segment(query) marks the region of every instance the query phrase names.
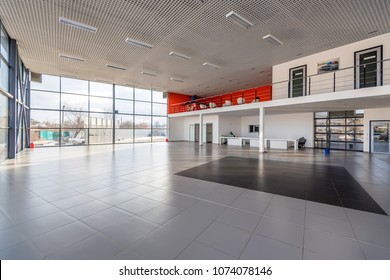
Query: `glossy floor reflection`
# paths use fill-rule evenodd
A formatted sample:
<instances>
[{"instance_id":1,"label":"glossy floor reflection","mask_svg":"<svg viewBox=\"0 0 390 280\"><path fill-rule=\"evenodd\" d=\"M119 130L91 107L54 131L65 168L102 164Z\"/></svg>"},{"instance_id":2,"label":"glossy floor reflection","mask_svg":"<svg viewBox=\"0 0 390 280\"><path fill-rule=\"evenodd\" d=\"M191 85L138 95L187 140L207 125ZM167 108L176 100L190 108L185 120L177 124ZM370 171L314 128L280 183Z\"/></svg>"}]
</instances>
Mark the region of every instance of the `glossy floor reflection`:
<instances>
[{"instance_id":1,"label":"glossy floor reflection","mask_svg":"<svg viewBox=\"0 0 390 280\"><path fill-rule=\"evenodd\" d=\"M174 174L216 162L224 163L227 156L243 161L229 167L231 172L241 172L242 176L230 176L239 183L247 185L248 172L262 173L265 166L306 166L293 171L270 168L269 182L278 181L280 188L286 187L280 182L286 182L286 174L292 178L309 166L343 167L386 213L390 213L390 156L351 152L332 152L330 157L325 157L322 150L286 151L270 151L265 154L259 154L257 149L211 145L200 147L196 144L183 142L169 143L36 149L23 151L16 160L10 160L0 164L0 259L7 259L365 259L390 259L390 216L272 193L265 191L233 186L228 181L220 183L204 180L207 170L199 171L200 180ZM322 174L313 167L312 172ZM294 180L288 180L295 187Z\"/></svg>"},{"instance_id":2,"label":"glossy floor reflection","mask_svg":"<svg viewBox=\"0 0 390 280\"><path fill-rule=\"evenodd\" d=\"M313 164L267 160L263 160L259 161L259 159L228 156L224 158L177 173L177 175L239 187L301 199L359 210L385 215L387 215L384 211L349 173L341 166L337 166L318 164Z\"/></svg>"}]
</instances>

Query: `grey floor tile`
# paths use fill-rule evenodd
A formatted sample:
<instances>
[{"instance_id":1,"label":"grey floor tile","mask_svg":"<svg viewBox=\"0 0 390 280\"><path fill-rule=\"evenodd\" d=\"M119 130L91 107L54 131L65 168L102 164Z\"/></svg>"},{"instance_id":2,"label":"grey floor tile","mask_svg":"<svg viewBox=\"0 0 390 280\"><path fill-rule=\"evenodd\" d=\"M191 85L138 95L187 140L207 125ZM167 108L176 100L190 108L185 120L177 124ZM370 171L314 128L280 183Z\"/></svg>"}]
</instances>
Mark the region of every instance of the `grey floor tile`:
<instances>
[{"instance_id":1,"label":"grey floor tile","mask_svg":"<svg viewBox=\"0 0 390 280\"><path fill-rule=\"evenodd\" d=\"M259 221L261 216L251 213L250 213L240 210L229 208L227 208L217 219L217 221L219 221L223 223L235 226L251 232L255 229Z\"/></svg>"},{"instance_id":2,"label":"grey floor tile","mask_svg":"<svg viewBox=\"0 0 390 280\"><path fill-rule=\"evenodd\" d=\"M303 245L304 227L300 225L290 223L279 219L275 219L264 217L262 217L255 231L256 234L287 243L294 246L301 247L302 249Z\"/></svg>"},{"instance_id":3,"label":"grey floor tile","mask_svg":"<svg viewBox=\"0 0 390 280\"><path fill-rule=\"evenodd\" d=\"M3 250L0 250L0 259L5 260L38 260L43 259L45 258L44 254L37 249L31 242L27 241L26 241L24 242L23 242Z\"/></svg>"},{"instance_id":4,"label":"grey floor tile","mask_svg":"<svg viewBox=\"0 0 390 280\"><path fill-rule=\"evenodd\" d=\"M241 255L239 259L252 260L293 260L302 259L302 249L282 242L265 237L254 234L249 241L245 249Z\"/></svg>"},{"instance_id":5,"label":"grey floor tile","mask_svg":"<svg viewBox=\"0 0 390 280\"><path fill-rule=\"evenodd\" d=\"M243 191L243 189L237 188L233 188L229 186L221 186L221 187L213 191L207 195L204 199L207 200L222 204L228 205L234 202L237 198Z\"/></svg>"},{"instance_id":6,"label":"grey floor tile","mask_svg":"<svg viewBox=\"0 0 390 280\"><path fill-rule=\"evenodd\" d=\"M360 245L364 253L365 257L369 260L390 260L390 248L385 248L360 242Z\"/></svg>"},{"instance_id":7,"label":"grey floor tile","mask_svg":"<svg viewBox=\"0 0 390 280\"><path fill-rule=\"evenodd\" d=\"M254 199L243 197L238 197L231 205L231 206L239 209L255 213L256 214L262 215L265 211L268 205L268 202L264 201L260 201L256 199Z\"/></svg>"},{"instance_id":8,"label":"grey floor tile","mask_svg":"<svg viewBox=\"0 0 390 280\"><path fill-rule=\"evenodd\" d=\"M348 237L355 238L355 235L349 220L343 220L332 218L326 217L324 216L311 213L307 213L305 219L305 223L307 227L323 231L329 232Z\"/></svg>"},{"instance_id":9,"label":"grey floor tile","mask_svg":"<svg viewBox=\"0 0 390 280\"><path fill-rule=\"evenodd\" d=\"M173 206L178 209L183 210L187 209L194 204L199 201L201 201L199 199L184 195L175 193L175 194L163 201L164 204L167 204Z\"/></svg>"},{"instance_id":10,"label":"grey floor tile","mask_svg":"<svg viewBox=\"0 0 390 280\"><path fill-rule=\"evenodd\" d=\"M197 239L199 241L214 248L236 257L239 257L246 245L251 236L250 232L243 230L239 228L224 224L219 222L215 222L202 233Z\"/></svg>"},{"instance_id":11,"label":"grey floor tile","mask_svg":"<svg viewBox=\"0 0 390 280\"><path fill-rule=\"evenodd\" d=\"M125 180L122 182L111 185L109 185L113 188L120 189L118 190L123 190L123 191L137 186L140 185L140 184L136 182L132 182L127 180Z\"/></svg>"},{"instance_id":12,"label":"grey floor tile","mask_svg":"<svg viewBox=\"0 0 390 280\"><path fill-rule=\"evenodd\" d=\"M331 205L320 203L310 201L306 201L306 213L315 214L323 216L330 218L344 220L348 220L345 209L342 207Z\"/></svg>"},{"instance_id":13,"label":"grey floor tile","mask_svg":"<svg viewBox=\"0 0 390 280\"><path fill-rule=\"evenodd\" d=\"M22 242L26 240L26 238L22 233L21 231L14 227L10 228L8 228L0 231L0 250L7 248Z\"/></svg>"},{"instance_id":14,"label":"grey floor tile","mask_svg":"<svg viewBox=\"0 0 390 280\"><path fill-rule=\"evenodd\" d=\"M143 195L150 192L157 190L158 189L150 186L144 185L138 185L138 186L127 189L126 191L137 195Z\"/></svg>"},{"instance_id":15,"label":"grey floor tile","mask_svg":"<svg viewBox=\"0 0 390 280\"><path fill-rule=\"evenodd\" d=\"M206 181L200 184L198 183L195 184L197 185L191 185L188 187L182 190L181 193L191 196L199 198L204 198L218 187L215 187L208 185Z\"/></svg>"},{"instance_id":16,"label":"grey floor tile","mask_svg":"<svg viewBox=\"0 0 390 280\"><path fill-rule=\"evenodd\" d=\"M227 208L223 206L215 203L204 201L199 201L188 208L186 211L191 214L200 216L213 219L217 218L217 217Z\"/></svg>"},{"instance_id":17,"label":"grey floor tile","mask_svg":"<svg viewBox=\"0 0 390 280\"><path fill-rule=\"evenodd\" d=\"M174 193L166 190L158 189L153 191L152 191L142 195L144 197L161 202L165 201L166 200L174 195Z\"/></svg>"},{"instance_id":18,"label":"grey floor tile","mask_svg":"<svg viewBox=\"0 0 390 280\"><path fill-rule=\"evenodd\" d=\"M304 250L303 253L303 260L328 260L331 258L327 258L320 255L314 252L306 250Z\"/></svg>"},{"instance_id":19,"label":"grey floor tile","mask_svg":"<svg viewBox=\"0 0 390 280\"><path fill-rule=\"evenodd\" d=\"M117 205L117 207L134 214L147 210L156 206L160 204L159 202L149 199L141 197L138 197L123 203Z\"/></svg>"},{"instance_id":20,"label":"grey floor tile","mask_svg":"<svg viewBox=\"0 0 390 280\"><path fill-rule=\"evenodd\" d=\"M180 210L176 208L169 205L164 204L160 204L160 205L145 211L138 214L136 215L150 221L156 224L162 225L163 224L177 215L181 212Z\"/></svg>"},{"instance_id":21,"label":"grey floor tile","mask_svg":"<svg viewBox=\"0 0 390 280\"><path fill-rule=\"evenodd\" d=\"M106 209L110 208L111 206L105 203L98 201L91 201L65 210L66 212L77 219L81 219L99 212Z\"/></svg>"},{"instance_id":22,"label":"grey floor tile","mask_svg":"<svg viewBox=\"0 0 390 280\"><path fill-rule=\"evenodd\" d=\"M51 204L47 203L45 204L44 204L27 209L22 210L14 212L10 212L6 213L8 217L10 217L11 221L15 224L19 224L25 222L38 218L46 216L53 213L61 211L56 207Z\"/></svg>"},{"instance_id":23,"label":"grey floor tile","mask_svg":"<svg viewBox=\"0 0 390 280\"><path fill-rule=\"evenodd\" d=\"M139 196L135 195L125 191L120 191L113 194L99 198L99 200L105 203L115 206L122 203L130 200Z\"/></svg>"},{"instance_id":24,"label":"grey floor tile","mask_svg":"<svg viewBox=\"0 0 390 280\"><path fill-rule=\"evenodd\" d=\"M81 195L78 195L64 199L52 202L52 204L59 208L63 210L83 204L84 204L93 200L94 199L90 197L83 194L79 194Z\"/></svg>"},{"instance_id":25,"label":"grey floor tile","mask_svg":"<svg viewBox=\"0 0 390 280\"><path fill-rule=\"evenodd\" d=\"M268 206L264 214L264 216L272 218L278 219L297 224L302 225L304 225L305 219L305 211L303 210L298 210L294 208L290 208L284 207L278 204L274 204Z\"/></svg>"},{"instance_id":26,"label":"grey floor tile","mask_svg":"<svg viewBox=\"0 0 390 280\"><path fill-rule=\"evenodd\" d=\"M382 246L388 248L390 248L390 230L384 229L380 227L375 227L371 225L358 223L353 225L353 228L358 240L362 241L376 245Z\"/></svg>"},{"instance_id":27,"label":"grey floor tile","mask_svg":"<svg viewBox=\"0 0 390 280\"><path fill-rule=\"evenodd\" d=\"M115 255L119 253L123 249L119 244L105 236L101 234L97 234L86 239L56 254L52 255L48 257L49 259L64 260L106 260L111 259Z\"/></svg>"},{"instance_id":28,"label":"grey floor tile","mask_svg":"<svg viewBox=\"0 0 390 280\"><path fill-rule=\"evenodd\" d=\"M42 198L47 201L51 202L64 199L70 197L80 194L78 192L71 190L62 190L64 191L60 191L43 195L39 196Z\"/></svg>"},{"instance_id":29,"label":"grey floor tile","mask_svg":"<svg viewBox=\"0 0 390 280\"><path fill-rule=\"evenodd\" d=\"M304 242L304 248L319 254L320 255L333 259L365 259L365 258L357 240L352 239L343 237L333 234L309 229L305 229Z\"/></svg>"},{"instance_id":30,"label":"grey floor tile","mask_svg":"<svg viewBox=\"0 0 390 280\"><path fill-rule=\"evenodd\" d=\"M88 192L85 193L85 194L94 198L101 198L110 195L112 195L119 192L120 190L113 188L109 187L105 187L103 188L102 188Z\"/></svg>"},{"instance_id":31,"label":"grey floor tile","mask_svg":"<svg viewBox=\"0 0 390 280\"><path fill-rule=\"evenodd\" d=\"M176 259L181 260L229 260L236 259L236 258L221 251L215 249L202 243L197 241L193 241L188 247L184 249Z\"/></svg>"},{"instance_id":32,"label":"grey floor tile","mask_svg":"<svg viewBox=\"0 0 390 280\"><path fill-rule=\"evenodd\" d=\"M73 245L97 233L96 231L82 223L76 222L51 231L36 238L32 239L32 243L41 251L47 256L53 254Z\"/></svg>"},{"instance_id":33,"label":"grey floor tile","mask_svg":"<svg viewBox=\"0 0 390 280\"><path fill-rule=\"evenodd\" d=\"M128 219L133 215L125 211L115 208L108 208L97 213L89 216L81 220L82 222L95 229L99 231L103 230L115 224L119 223Z\"/></svg>"},{"instance_id":34,"label":"grey floor tile","mask_svg":"<svg viewBox=\"0 0 390 280\"><path fill-rule=\"evenodd\" d=\"M270 202L270 205L276 205L288 208L294 209L300 211L305 211L305 200L299 199L283 196L278 195L274 195Z\"/></svg>"},{"instance_id":35,"label":"grey floor tile","mask_svg":"<svg viewBox=\"0 0 390 280\"><path fill-rule=\"evenodd\" d=\"M103 234L117 242L123 246L128 246L140 239L144 237L149 233L156 229L159 226L140 218L134 216L129 219L122 222L116 224L102 231Z\"/></svg>"}]
</instances>

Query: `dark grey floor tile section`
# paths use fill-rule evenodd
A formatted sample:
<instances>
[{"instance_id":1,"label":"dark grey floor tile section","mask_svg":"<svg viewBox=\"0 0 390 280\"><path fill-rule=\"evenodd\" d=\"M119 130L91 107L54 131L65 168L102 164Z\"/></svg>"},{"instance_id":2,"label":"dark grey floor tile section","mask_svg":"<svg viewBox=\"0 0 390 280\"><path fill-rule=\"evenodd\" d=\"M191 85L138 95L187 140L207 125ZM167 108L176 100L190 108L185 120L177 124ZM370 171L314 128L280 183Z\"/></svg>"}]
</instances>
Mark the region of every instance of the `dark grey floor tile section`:
<instances>
[{"instance_id":1,"label":"dark grey floor tile section","mask_svg":"<svg viewBox=\"0 0 390 280\"><path fill-rule=\"evenodd\" d=\"M244 188L256 190L295 198L323 203L385 215L387 215L384 211L361 186L347 171L344 167L340 166L323 165L267 160L259 161L258 159L250 158L228 156L178 173L176 175Z\"/></svg>"}]
</instances>

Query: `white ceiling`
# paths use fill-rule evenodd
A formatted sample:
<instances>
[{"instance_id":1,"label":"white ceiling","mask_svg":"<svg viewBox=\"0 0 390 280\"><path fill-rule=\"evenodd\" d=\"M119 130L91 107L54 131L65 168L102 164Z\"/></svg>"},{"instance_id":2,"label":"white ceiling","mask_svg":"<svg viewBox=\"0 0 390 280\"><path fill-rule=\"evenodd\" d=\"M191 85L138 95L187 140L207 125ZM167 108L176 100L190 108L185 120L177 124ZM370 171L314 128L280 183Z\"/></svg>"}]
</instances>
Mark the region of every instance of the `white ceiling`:
<instances>
[{"instance_id":1,"label":"white ceiling","mask_svg":"<svg viewBox=\"0 0 390 280\"><path fill-rule=\"evenodd\" d=\"M271 83L271 66L290 60L322 51L390 32L390 0L360 0L350 1L326 0L181 0L1 0L0 16L11 37L17 40L22 58L29 69L34 72L58 75L69 75L96 81L105 81L117 84L130 84L139 87L193 94L201 96L219 94ZM98 28L95 34L58 23L60 16ZM227 19L224 15L233 10L255 25L246 30ZM146 49L125 43L128 37L153 45L153 49ZM261 38L270 33L285 43L277 48ZM189 61L176 58L169 55L172 50L192 57ZM60 53L85 59L84 63L58 57ZM219 65L221 69L214 69L201 66L205 62ZM106 64L116 65L128 69L124 71L107 68ZM141 71L158 74L154 77L142 75ZM171 77L184 82L170 81Z\"/></svg>"}]
</instances>

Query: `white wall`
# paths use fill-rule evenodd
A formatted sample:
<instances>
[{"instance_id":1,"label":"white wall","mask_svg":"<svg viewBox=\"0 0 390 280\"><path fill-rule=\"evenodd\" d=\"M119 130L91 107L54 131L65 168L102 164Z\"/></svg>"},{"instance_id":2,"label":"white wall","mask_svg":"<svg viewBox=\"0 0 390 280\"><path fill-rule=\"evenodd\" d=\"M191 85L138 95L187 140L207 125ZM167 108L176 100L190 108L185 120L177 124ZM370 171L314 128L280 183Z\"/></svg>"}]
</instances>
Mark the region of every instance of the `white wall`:
<instances>
[{"instance_id":1,"label":"white wall","mask_svg":"<svg viewBox=\"0 0 390 280\"><path fill-rule=\"evenodd\" d=\"M184 136L185 129L184 131L183 127L184 129L184 118L169 118L169 131L168 140L171 141L183 141L185 137Z\"/></svg>"},{"instance_id":2,"label":"white wall","mask_svg":"<svg viewBox=\"0 0 390 280\"><path fill-rule=\"evenodd\" d=\"M241 133L241 117L222 116L222 114L219 119L219 133L218 137L221 135L227 135L230 133L228 132L233 132L234 135L238 136L242 136Z\"/></svg>"},{"instance_id":3,"label":"white wall","mask_svg":"<svg viewBox=\"0 0 390 280\"><path fill-rule=\"evenodd\" d=\"M169 141L189 141L190 136L189 135L190 124L199 124L199 116L193 116L189 117L183 117L169 118ZM213 125L213 143L218 144L219 138L219 115L208 115L203 117L203 124L210 123ZM205 136L205 130L204 133Z\"/></svg>"},{"instance_id":4,"label":"white wall","mask_svg":"<svg viewBox=\"0 0 390 280\"><path fill-rule=\"evenodd\" d=\"M363 151L365 152L369 152L370 150L370 121L375 121L390 120L390 108L383 108L379 109L366 109L364 112L364 142Z\"/></svg>"},{"instance_id":5,"label":"white wall","mask_svg":"<svg viewBox=\"0 0 390 280\"><path fill-rule=\"evenodd\" d=\"M390 58L390 33L382 35L347 45L301 58L281 64L273 66L272 81L274 83L289 80L289 69L307 64L307 75L317 74L317 63L339 58L339 69L354 66L354 52L365 49L383 45L383 55L382 59L386 59ZM333 90L333 72L313 77L311 79L311 95L321 93L328 92ZM337 72L336 79L338 87L336 90L341 89L347 90L354 88L353 79L354 69ZM285 98L288 98L288 84L286 83L273 85L272 96L273 100ZM390 64L389 62L384 62L383 69L389 68Z\"/></svg>"},{"instance_id":6,"label":"white wall","mask_svg":"<svg viewBox=\"0 0 390 280\"><path fill-rule=\"evenodd\" d=\"M241 133L240 135L244 137L253 137L255 138L259 136L258 132L250 133L249 130L249 125L259 125L259 116L248 116L246 117L242 117L241 120Z\"/></svg>"},{"instance_id":7,"label":"white wall","mask_svg":"<svg viewBox=\"0 0 390 280\"><path fill-rule=\"evenodd\" d=\"M212 143L217 144L219 143L219 115L208 115L203 117L203 123L204 125L210 123L213 125L213 131L212 135L213 135ZM204 141L205 143L206 135L205 127L203 133Z\"/></svg>"}]
</instances>

